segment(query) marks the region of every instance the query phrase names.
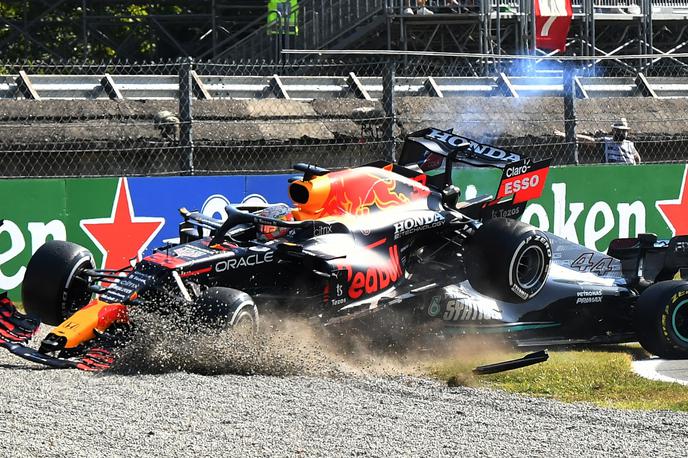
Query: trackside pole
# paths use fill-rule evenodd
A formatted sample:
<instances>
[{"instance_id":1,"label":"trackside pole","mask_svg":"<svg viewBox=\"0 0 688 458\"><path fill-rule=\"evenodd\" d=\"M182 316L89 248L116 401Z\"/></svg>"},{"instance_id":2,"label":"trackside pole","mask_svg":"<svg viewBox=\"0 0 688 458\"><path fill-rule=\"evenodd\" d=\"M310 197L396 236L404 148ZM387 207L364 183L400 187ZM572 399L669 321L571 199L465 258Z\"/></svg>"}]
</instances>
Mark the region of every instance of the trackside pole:
<instances>
[{"instance_id":1,"label":"trackside pole","mask_svg":"<svg viewBox=\"0 0 688 458\"><path fill-rule=\"evenodd\" d=\"M385 65L383 77L383 86L382 103L385 116L383 127L384 151L384 159L390 162L396 162L396 150L394 134L394 127L396 123L396 118L394 94L396 62L391 60Z\"/></svg>"},{"instance_id":2,"label":"trackside pole","mask_svg":"<svg viewBox=\"0 0 688 458\"><path fill-rule=\"evenodd\" d=\"M576 134L575 92L575 87L574 83L575 71L574 63L567 60L564 64L563 82L564 102L564 127L567 155L570 164L578 164L579 162Z\"/></svg>"},{"instance_id":3,"label":"trackside pole","mask_svg":"<svg viewBox=\"0 0 688 458\"><path fill-rule=\"evenodd\" d=\"M192 125L192 109L193 89L191 77L192 59L188 58L181 62L179 70L179 107L180 129L180 137L179 142L182 155L184 159L184 171L190 175L194 175L194 155Z\"/></svg>"}]
</instances>

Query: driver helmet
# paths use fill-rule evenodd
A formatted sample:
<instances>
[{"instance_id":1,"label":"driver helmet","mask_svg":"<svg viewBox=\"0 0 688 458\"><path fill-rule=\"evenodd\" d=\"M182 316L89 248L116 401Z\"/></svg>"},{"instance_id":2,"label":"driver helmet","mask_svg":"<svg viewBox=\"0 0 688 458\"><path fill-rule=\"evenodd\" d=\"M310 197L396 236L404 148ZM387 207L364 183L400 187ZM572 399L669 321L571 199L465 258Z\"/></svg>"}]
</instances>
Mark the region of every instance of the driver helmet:
<instances>
[{"instance_id":1,"label":"driver helmet","mask_svg":"<svg viewBox=\"0 0 688 458\"><path fill-rule=\"evenodd\" d=\"M267 206L256 213L256 215L268 218L277 219L283 221L293 221L294 219L291 209L287 204L281 203ZM265 241L274 240L286 236L289 232L291 228L265 225L258 225L258 239Z\"/></svg>"},{"instance_id":2,"label":"driver helmet","mask_svg":"<svg viewBox=\"0 0 688 458\"><path fill-rule=\"evenodd\" d=\"M442 155L434 153L428 150L426 150L423 157L418 164L421 170L425 172L434 170L439 168L443 165L444 161L444 157Z\"/></svg>"}]
</instances>

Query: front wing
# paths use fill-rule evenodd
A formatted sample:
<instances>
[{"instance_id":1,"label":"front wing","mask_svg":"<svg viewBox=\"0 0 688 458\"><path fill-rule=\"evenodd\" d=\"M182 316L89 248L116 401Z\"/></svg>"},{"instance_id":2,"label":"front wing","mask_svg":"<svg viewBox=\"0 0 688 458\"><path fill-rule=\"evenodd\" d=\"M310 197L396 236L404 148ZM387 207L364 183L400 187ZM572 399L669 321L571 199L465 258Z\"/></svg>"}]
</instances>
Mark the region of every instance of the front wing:
<instances>
[{"instance_id":1,"label":"front wing","mask_svg":"<svg viewBox=\"0 0 688 458\"><path fill-rule=\"evenodd\" d=\"M82 354L72 358L55 357L44 353L27 345L29 341L38 331L40 322L19 312L4 292L0 297L0 347L4 348L13 354L32 362L59 369L74 368L86 371L100 371L110 368L114 362L114 357L108 348L101 347L93 347L86 350Z\"/></svg>"}]
</instances>

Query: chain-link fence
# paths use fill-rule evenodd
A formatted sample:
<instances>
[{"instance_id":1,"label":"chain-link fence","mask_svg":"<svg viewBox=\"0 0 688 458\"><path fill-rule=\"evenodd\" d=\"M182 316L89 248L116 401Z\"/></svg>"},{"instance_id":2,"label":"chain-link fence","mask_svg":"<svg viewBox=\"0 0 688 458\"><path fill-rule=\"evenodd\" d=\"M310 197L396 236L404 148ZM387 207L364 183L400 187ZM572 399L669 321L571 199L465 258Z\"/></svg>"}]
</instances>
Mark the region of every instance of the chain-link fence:
<instances>
[{"instance_id":1,"label":"chain-link fence","mask_svg":"<svg viewBox=\"0 0 688 458\"><path fill-rule=\"evenodd\" d=\"M310 62L295 54L278 63L211 63L186 60L169 63L70 64L0 63L0 153L3 163L0 176L86 176L244 173L288 170L298 161L336 168L396 157L406 134L426 127L451 128L460 135L536 157L552 157L556 164L602 162L605 143L610 143L611 125L627 120L629 136L644 162L688 161L688 63L685 55L615 56L592 58L561 58L472 55L397 55L333 55Z\"/></svg>"}]
</instances>

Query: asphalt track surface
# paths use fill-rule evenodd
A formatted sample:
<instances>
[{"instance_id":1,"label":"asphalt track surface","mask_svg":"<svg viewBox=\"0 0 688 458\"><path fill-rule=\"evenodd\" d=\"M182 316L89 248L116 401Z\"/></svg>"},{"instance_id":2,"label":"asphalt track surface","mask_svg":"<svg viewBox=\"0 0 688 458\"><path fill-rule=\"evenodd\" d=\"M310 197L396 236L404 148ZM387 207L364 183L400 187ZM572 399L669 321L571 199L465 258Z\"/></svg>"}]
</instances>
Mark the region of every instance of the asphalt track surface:
<instances>
[{"instance_id":1,"label":"asphalt track surface","mask_svg":"<svg viewBox=\"0 0 688 458\"><path fill-rule=\"evenodd\" d=\"M684 385L688 385L688 360L665 360L657 358L650 358L652 359L634 361L633 365L634 371L645 378L672 383L678 383Z\"/></svg>"},{"instance_id":2,"label":"asphalt track surface","mask_svg":"<svg viewBox=\"0 0 688 458\"><path fill-rule=\"evenodd\" d=\"M669 361L663 360L657 366L656 371L662 375L678 381L683 384L688 384L688 360Z\"/></svg>"},{"instance_id":3,"label":"asphalt track surface","mask_svg":"<svg viewBox=\"0 0 688 458\"><path fill-rule=\"evenodd\" d=\"M232 351L220 351L217 347L227 348L229 343L206 337L187 345L183 351L174 349L178 336L152 332L122 355L122 363L111 373L92 374L74 370L50 370L22 360L6 352L0 353L0 384L3 402L0 411L0 456L24 457L161 456L625 456L684 456L688 445L688 414L665 412L645 412L608 410L584 404L569 404L508 394L500 391L453 387L415 375L410 368L395 368L385 360L370 360L367 365L338 361L306 336L298 335L298 346L279 336L246 357L246 349L235 343Z\"/></svg>"}]
</instances>

